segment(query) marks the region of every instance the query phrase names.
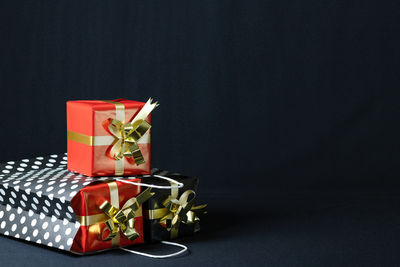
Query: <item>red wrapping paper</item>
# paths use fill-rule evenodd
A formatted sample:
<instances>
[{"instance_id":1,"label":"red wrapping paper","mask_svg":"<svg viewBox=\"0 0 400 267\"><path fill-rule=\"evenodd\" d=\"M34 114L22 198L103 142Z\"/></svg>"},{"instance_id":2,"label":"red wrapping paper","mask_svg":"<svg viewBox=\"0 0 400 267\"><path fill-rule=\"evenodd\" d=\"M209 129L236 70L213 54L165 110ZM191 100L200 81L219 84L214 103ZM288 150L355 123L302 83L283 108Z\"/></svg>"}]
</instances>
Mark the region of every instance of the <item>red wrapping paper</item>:
<instances>
[{"instance_id":1,"label":"red wrapping paper","mask_svg":"<svg viewBox=\"0 0 400 267\"><path fill-rule=\"evenodd\" d=\"M112 119L116 119L116 108L114 104L98 100L81 100L77 101L67 101L67 130L76 133L91 137L104 136L112 136L108 129L108 126ZM110 176L115 175L115 159L108 155L112 145L90 145L68 139L67 141L68 163L68 170L90 176ZM132 157L122 159L124 162L124 175L139 175L150 174L151 169L150 162L150 130L142 138L138 144L144 159L145 163L137 165ZM131 121L146 103L122 99L112 100L123 104L125 107L125 122ZM145 120L150 123L151 115Z\"/></svg>"},{"instance_id":2,"label":"red wrapping paper","mask_svg":"<svg viewBox=\"0 0 400 267\"><path fill-rule=\"evenodd\" d=\"M98 207L105 201L111 202L110 189L107 183L103 182L98 182L100 183L90 185L81 189L74 197L71 202L72 207L77 217L102 214L104 212ZM81 253L85 253L99 251L113 248L113 240L107 241L102 240L102 233L106 226L104 221L93 225L81 225L74 239L71 249L72 252ZM116 245L121 247L144 242L143 235L143 227L142 208L140 207L135 216L135 230L139 233L139 237L132 241L129 240L123 233L119 232L119 244ZM118 190L119 208L123 206L127 200L140 194L141 190L140 186L120 182L116 181ZM140 179L131 179L126 181L140 182Z\"/></svg>"}]
</instances>

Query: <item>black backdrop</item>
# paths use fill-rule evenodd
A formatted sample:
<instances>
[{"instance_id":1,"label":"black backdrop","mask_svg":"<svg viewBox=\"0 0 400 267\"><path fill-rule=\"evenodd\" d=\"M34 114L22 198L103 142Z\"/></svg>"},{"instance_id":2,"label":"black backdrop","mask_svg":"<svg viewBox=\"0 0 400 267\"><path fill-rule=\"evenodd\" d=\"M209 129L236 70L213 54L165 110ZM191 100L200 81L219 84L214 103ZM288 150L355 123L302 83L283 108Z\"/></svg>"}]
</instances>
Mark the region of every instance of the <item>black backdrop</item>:
<instances>
[{"instance_id":1,"label":"black backdrop","mask_svg":"<svg viewBox=\"0 0 400 267\"><path fill-rule=\"evenodd\" d=\"M201 192L212 195L229 192L269 192L273 194L300 193L308 195L340 194L394 194L400 190L398 161L400 157L399 90L400 4L396 1L231 1L1 1L0 6L0 80L1 96L0 113L1 161L62 152L66 151L65 101L76 99L102 99L125 98L144 101L151 96L162 104L153 114L152 161L154 166L198 176L201 180Z\"/></svg>"}]
</instances>

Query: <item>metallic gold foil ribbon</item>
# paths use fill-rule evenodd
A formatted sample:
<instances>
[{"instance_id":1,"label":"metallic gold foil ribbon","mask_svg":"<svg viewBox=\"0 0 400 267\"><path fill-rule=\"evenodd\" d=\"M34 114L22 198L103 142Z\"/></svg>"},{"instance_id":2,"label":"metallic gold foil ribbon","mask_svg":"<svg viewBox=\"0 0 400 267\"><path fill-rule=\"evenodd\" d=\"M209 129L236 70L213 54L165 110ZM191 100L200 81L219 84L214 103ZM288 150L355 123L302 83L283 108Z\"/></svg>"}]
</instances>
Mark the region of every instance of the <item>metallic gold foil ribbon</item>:
<instances>
[{"instance_id":1,"label":"metallic gold foil ribbon","mask_svg":"<svg viewBox=\"0 0 400 267\"><path fill-rule=\"evenodd\" d=\"M67 130L67 139L70 140L91 146L106 145L112 145L110 152L110 156L115 159L115 176L124 175L124 157L133 157L137 166L146 163L138 145L150 128L152 127L146 120L146 119L153 109L158 106L158 102L152 103L152 98L149 99L135 117L129 123L125 123L125 107L122 103L114 101L102 100L105 102L115 104L116 116L109 125L108 128L112 135L113 136L89 136L79 133Z\"/></svg>"},{"instance_id":2,"label":"metallic gold foil ribbon","mask_svg":"<svg viewBox=\"0 0 400 267\"><path fill-rule=\"evenodd\" d=\"M101 236L102 240L107 241L111 240L118 236L120 231L130 240L132 241L138 237L139 235L134 227L135 223L135 212L139 209L140 205L154 195L154 193L151 193L151 188L149 188L144 191L138 196L130 199L125 203L121 209L111 204L107 201L105 201L100 205L100 209L110 218L105 222L107 228L104 228ZM109 230L108 236L104 236L104 234L107 229Z\"/></svg>"},{"instance_id":3,"label":"metallic gold foil ribbon","mask_svg":"<svg viewBox=\"0 0 400 267\"><path fill-rule=\"evenodd\" d=\"M176 191L172 191L170 196L163 202L164 208L149 210L147 216L150 219L159 219L159 223L166 225L168 231L170 231L170 238L173 239L178 237L179 231L179 227L180 223L190 224L194 224L200 221L198 215L205 214L207 205L206 204L195 206L194 205L196 194L194 190L188 190L183 193L179 199L177 199L178 194L177 189Z\"/></svg>"}]
</instances>

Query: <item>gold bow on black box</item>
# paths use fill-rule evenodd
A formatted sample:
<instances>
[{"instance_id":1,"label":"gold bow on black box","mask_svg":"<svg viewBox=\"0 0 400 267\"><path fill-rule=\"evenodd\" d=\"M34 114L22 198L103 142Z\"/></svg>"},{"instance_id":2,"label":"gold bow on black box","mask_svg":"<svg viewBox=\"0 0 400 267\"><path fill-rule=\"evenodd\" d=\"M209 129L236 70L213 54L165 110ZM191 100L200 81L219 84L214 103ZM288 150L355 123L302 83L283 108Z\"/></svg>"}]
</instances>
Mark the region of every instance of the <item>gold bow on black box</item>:
<instances>
[{"instance_id":1,"label":"gold bow on black box","mask_svg":"<svg viewBox=\"0 0 400 267\"><path fill-rule=\"evenodd\" d=\"M195 206L194 205L196 195L195 191L191 190L186 191L177 199L178 192L172 190L171 195L163 202L164 208L149 210L148 217L150 219L159 219L159 223L166 226L167 230L170 231L170 238L173 239L178 237L180 223L191 225L199 222L200 220L198 216L206 213L206 204Z\"/></svg>"},{"instance_id":2,"label":"gold bow on black box","mask_svg":"<svg viewBox=\"0 0 400 267\"><path fill-rule=\"evenodd\" d=\"M121 209L116 208L107 201L105 201L100 205L100 209L110 218L105 222L106 226L101 234L102 240L107 241L111 240L118 235L120 231L130 240L132 241L138 237L139 235L134 227L135 223L135 213L139 208L140 205L155 194L150 192L151 188L149 188L144 191L138 196L130 199L125 203ZM105 237L104 234L107 229L109 230L109 234Z\"/></svg>"}]
</instances>

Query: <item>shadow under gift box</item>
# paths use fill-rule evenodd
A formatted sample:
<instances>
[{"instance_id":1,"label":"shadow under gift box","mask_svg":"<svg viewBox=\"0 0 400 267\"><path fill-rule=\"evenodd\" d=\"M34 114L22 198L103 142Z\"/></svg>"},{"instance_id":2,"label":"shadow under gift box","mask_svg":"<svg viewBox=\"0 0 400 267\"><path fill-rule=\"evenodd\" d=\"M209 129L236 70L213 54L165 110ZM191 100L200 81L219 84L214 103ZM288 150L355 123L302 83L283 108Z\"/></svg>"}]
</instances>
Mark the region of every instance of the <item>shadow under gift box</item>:
<instances>
[{"instance_id":1,"label":"shadow under gift box","mask_svg":"<svg viewBox=\"0 0 400 267\"><path fill-rule=\"evenodd\" d=\"M106 226L104 222L108 219L99 207L106 200L116 206L115 201L119 201L117 209L122 207L126 201L139 195L141 191L141 186L124 183L103 178L92 178L70 172L60 162L61 155L56 159L40 157L37 159L13 162L13 165L0 165L0 169L7 173L0 174L0 233L9 236L37 243L80 254L108 249L120 246L125 246L144 242L143 233L142 211L141 206L135 213L135 220L134 227L139 236L131 242L121 231L111 240L107 241L103 240L102 233ZM24 169L16 167L22 164L27 165L44 162L49 161L53 163L44 163L37 169L22 171L8 171L6 167L17 169ZM125 178L125 180L139 182L141 179L131 179ZM79 223L86 221L94 221L98 223ZM114 188L111 194L110 187L111 182ZM53 167L46 167L46 164Z\"/></svg>"},{"instance_id":2,"label":"shadow under gift box","mask_svg":"<svg viewBox=\"0 0 400 267\"><path fill-rule=\"evenodd\" d=\"M67 132L68 138L67 142L68 164L68 169L88 176L114 176L116 167L115 165L116 161L109 154L114 138L108 129L108 126L112 120L116 118L116 108L115 104L98 100L80 100L76 101L67 101ZM150 130L137 142L145 162L138 166L132 157L122 159L124 165L123 170L123 175L137 175L150 174L151 169L150 160ZM131 121L146 103L122 99L112 100L114 101L123 104L125 112L125 122ZM108 145L97 145L95 139L100 140L110 140ZM151 113L146 120L149 124L151 119ZM76 137L71 139L71 134Z\"/></svg>"}]
</instances>

